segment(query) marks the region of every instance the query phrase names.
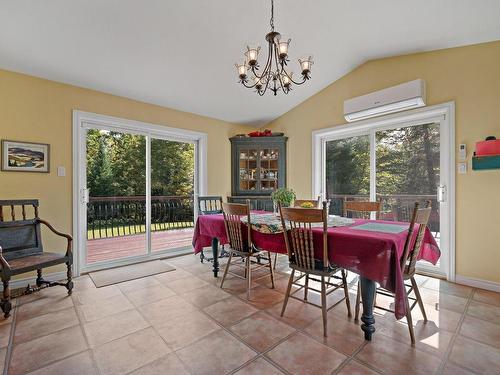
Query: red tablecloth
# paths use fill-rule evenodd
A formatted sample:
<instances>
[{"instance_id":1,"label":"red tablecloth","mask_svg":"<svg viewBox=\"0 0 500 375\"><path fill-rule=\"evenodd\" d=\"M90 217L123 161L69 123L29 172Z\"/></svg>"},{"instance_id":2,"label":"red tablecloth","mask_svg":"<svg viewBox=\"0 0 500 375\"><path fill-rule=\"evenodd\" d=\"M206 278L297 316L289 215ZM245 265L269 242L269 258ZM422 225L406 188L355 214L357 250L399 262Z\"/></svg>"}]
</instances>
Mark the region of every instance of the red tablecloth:
<instances>
[{"instance_id":1,"label":"red tablecloth","mask_svg":"<svg viewBox=\"0 0 500 375\"><path fill-rule=\"evenodd\" d=\"M395 293L396 297L395 306L395 314L398 319L404 317L406 313L403 290L404 286L400 263L408 231L397 233L386 233L352 229L353 227L367 222L369 220L355 220L354 225L328 228L328 246L330 262L378 283L383 287ZM198 217L194 231L193 244L195 253L200 252L203 247L211 246L212 238L217 237L221 244L228 244L222 215L203 215ZM265 234L252 230L252 240L257 247L269 251L281 253L286 253L285 243L283 233L273 234ZM427 227L419 259L436 264L440 256L440 249L428 228ZM321 250L322 228L314 228L314 241L318 259L322 257ZM393 224L405 224L378 220L374 222Z\"/></svg>"}]
</instances>

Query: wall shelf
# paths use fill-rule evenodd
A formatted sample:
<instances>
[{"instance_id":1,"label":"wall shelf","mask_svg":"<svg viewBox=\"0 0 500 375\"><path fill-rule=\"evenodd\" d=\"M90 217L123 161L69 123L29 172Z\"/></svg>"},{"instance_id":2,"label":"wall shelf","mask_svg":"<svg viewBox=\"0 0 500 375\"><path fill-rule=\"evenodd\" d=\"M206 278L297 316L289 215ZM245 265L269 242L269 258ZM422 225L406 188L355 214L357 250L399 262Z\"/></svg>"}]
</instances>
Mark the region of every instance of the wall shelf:
<instances>
[{"instance_id":1,"label":"wall shelf","mask_svg":"<svg viewBox=\"0 0 500 375\"><path fill-rule=\"evenodd\" d=\"M472 169L475 170L485 170L500 169L500 155L493 155L489 156L473 156L472 161Z\"/></svg>"}]
</instances>

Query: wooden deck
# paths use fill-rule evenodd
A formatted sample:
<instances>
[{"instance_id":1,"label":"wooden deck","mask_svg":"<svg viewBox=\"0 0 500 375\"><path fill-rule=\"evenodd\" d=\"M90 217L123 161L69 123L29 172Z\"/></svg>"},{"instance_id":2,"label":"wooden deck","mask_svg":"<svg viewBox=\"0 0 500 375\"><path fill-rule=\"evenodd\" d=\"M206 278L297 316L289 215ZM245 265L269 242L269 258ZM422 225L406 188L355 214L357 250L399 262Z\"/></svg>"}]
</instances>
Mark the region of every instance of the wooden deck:
<instances>
[{"instance_id":1,"label":"wooden deck","mask_svg":"<svg viewBox=\"0 0 500 375\"><path fill-rule=\"evenodd\" d=\"M87 240L87 264L109 260L114 260L134 256L146 254L146 234L140 234L138 235L133 235L91 240ZM152 250L157 251L172 250L184 247L191 246L193 233L193 228L154 232L152 234Z\"/></svg>"}]
</instances>

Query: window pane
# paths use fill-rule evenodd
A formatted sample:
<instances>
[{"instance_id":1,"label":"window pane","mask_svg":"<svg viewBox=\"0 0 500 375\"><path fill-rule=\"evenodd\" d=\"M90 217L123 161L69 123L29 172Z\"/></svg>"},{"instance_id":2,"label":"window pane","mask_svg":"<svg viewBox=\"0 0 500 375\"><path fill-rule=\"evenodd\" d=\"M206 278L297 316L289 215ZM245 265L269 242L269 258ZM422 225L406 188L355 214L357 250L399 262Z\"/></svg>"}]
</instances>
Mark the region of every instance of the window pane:
<instances>
[{"instance_id":1,"label":"window pane","mask_svg":"<svg viewBox=\"0 0 500 375\"><path fill-rule=\"evenodd\" d=\"M326 142L326 198L331 200L330 207L330 214L342 215L344 200L365 200L369 199L370 182L370 162L369 139L368 135L364 135L337 140L334 140Z\"/></svg>"},{"instance_id":2,"label":"window pane","mask_svg":"<svg viewBox=\"0 0 500 375\"><path fill-rule=\"evenodd\" d=\"M381 218L388 220L405 221L410 221L413 207L416 201L423 203L427 200L431 200L433 210L429 224L430 229L437 235L439 231L439 206L436 193L440 178L440 136L438 123L421 125L376 132L376 185L377 197L382 200L383 205Z\"/></svg>"}]
</instances>

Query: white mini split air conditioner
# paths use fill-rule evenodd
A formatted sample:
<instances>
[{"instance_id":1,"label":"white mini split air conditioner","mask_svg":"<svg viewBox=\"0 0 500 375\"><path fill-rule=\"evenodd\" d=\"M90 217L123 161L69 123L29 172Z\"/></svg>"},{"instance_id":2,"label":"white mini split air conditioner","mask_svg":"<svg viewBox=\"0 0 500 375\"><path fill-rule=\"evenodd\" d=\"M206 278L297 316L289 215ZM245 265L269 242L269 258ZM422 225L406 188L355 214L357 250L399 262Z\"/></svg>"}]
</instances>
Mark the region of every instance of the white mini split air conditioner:
<instances>
[{"instance_id":1,"label":"white mini split air conditioner","mask_svg":"<svg viewBox=\"0 0 500 375\"><path fill-rule=\"evenodd\" d=\"M425 81L419 79L412 81L378 91L344 101L344 114L346 121L351 122L361 120L373 117L416 108L425 106L426 97L425 94Z\"/></svg>"}]
</instances>

